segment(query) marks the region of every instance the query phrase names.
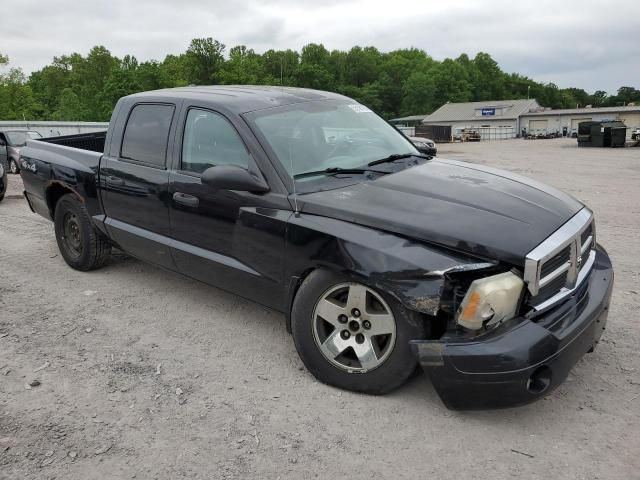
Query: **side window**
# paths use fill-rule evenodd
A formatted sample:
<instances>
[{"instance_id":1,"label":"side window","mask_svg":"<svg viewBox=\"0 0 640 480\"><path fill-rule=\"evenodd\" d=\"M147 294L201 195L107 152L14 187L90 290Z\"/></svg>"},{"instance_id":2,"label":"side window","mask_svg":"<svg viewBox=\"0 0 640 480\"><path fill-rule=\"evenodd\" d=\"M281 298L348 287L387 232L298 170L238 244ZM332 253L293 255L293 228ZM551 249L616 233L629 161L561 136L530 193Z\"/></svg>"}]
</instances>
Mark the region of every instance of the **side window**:
<instances>
[{"instance_id":1,"label":"side window","mask_svg":"<svg viewBox=\"0 0 640 480\"><path fill-rule=\"evenodd\" d=\"M121 151L121 158L153 165L164 168L165 166L168 136L175 106L159 104L141 104L135 106L130 113L124 133Z\"/></svg>"},{"instance_id":2,"label":"side window","mask_svg":"<svg viewBox=\"0 0 640 480\"><path fill-rule=\"evenodd\" d=\"M188 113L185 126L182 150L181 170L198 173L202 173L209 167L220 165L234 165L244 168L248 168L249 155L240 137L228 120L218 114L203 110L191 109Z\"/></svg>"}]
</instances>

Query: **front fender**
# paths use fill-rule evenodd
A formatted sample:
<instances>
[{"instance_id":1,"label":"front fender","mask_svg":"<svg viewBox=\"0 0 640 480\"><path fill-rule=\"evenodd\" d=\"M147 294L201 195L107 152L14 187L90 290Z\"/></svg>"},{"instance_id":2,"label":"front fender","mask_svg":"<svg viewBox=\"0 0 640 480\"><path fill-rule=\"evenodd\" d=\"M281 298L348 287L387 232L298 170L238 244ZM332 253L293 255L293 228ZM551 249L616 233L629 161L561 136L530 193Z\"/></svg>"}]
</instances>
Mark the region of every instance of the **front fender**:
<instances>
[{"instance_id":1,"label":"front fender","mask_svg":"<svg viewBox=\"0 0 640 480\"><path fill-rule=\"evenodd\" d=\"M433 245L408 239L397 235L335 219L305 214L289 218L286 239L285 278L289 278L288 301L290 307L297 286L308 272L316 268L324 268L358 277L365 283L391 295L408 309L433 316L437 315L445 280L445 273L462 268L485 267L495 263Z\"/></svg>"}]
</instances>

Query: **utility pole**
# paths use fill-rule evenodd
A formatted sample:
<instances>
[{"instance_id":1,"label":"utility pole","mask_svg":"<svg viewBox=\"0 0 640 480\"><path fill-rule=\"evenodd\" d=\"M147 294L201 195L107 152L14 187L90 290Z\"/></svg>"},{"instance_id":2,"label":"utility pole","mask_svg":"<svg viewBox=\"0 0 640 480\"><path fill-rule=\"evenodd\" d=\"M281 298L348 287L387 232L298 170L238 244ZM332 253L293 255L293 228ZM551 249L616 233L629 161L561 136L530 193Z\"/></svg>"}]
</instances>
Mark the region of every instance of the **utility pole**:
<instances>
[{"instance_id":1,"label":"utility pole","mask_svg":"<svg viewBox=\"0 0 640 480\"><path fill-rule=\"evenodd\" d=\"M528 85L527 90L527 100L531 99L530 98L530 85Z\"/></svg>"}]
</instances>

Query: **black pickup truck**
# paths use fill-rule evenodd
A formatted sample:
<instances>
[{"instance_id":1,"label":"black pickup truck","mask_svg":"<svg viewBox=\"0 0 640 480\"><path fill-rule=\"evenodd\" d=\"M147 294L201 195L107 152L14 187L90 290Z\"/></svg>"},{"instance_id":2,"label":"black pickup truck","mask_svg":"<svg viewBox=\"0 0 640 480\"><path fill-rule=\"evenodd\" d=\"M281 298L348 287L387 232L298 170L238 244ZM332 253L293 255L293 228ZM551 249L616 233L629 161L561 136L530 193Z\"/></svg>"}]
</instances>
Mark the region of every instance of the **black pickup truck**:
<instances>
[{"instance_id":1,"label":"black pickup truck","mask_svg":"<svg viewBox=\"0 0 640 480\"><path fill-rule=\"evenodd\" d=\"M282 312L302 361L319 380L338 387L374 394L387 393L405 382L420 363L448 408L465 409L518 405L542 397L563 381L574 364L597 344L606 322L613 281L612 267L606 251L596 242L593 212L572 197L538 182L484 166L425 157L404 136L363 105L336 94L294 88L211 86L161 90L127 96L118 101L107 132L29 141L21 153L21 173L31 209L55 222L55 234L62 256L71 267L84 271L107 264L112 246L145 261L232 292Z\"/></svg>"}]
</instances>

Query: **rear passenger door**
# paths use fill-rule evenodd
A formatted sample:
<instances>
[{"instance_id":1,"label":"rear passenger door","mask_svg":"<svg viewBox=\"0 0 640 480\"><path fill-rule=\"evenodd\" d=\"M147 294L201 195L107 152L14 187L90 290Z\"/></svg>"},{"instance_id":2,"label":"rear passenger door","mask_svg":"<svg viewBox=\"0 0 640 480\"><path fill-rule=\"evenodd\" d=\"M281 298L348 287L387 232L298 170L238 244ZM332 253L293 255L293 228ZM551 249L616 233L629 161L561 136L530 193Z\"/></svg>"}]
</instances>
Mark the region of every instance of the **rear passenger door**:
<instances>
[{"instance_id":1,"label":"rear passenger door","mask_svg":"<svg viewBox=\"0 0 640 480\"><path fill-rule=\"evenodd\" d=\"M174 103L146 102L131 105L129 109L124 108L125 119L118 117L109 154L102 158L100 171L101 196L106 217L105 224L111 236L124 251L139 258L166 268L176 269L167 243L169 234L169 209L167 157L174 128L177 107Z\"/></svg>"}]
</instances>

